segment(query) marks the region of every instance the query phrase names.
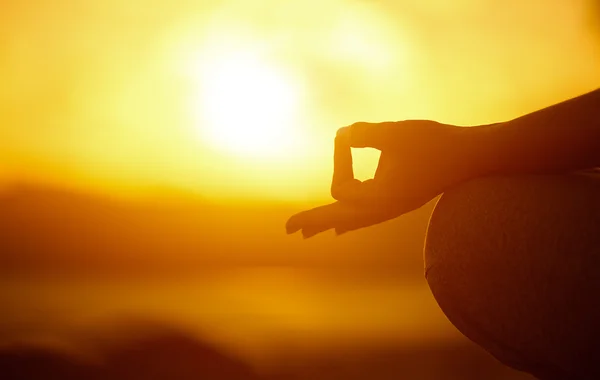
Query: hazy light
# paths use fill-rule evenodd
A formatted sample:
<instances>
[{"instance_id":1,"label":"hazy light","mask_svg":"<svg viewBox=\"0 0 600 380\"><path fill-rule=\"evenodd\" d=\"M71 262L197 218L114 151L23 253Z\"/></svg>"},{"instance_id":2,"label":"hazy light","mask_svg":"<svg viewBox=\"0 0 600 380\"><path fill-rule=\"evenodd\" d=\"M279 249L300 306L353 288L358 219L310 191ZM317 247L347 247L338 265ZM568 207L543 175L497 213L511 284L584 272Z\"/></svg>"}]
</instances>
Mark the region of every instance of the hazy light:
<instances>
[{"instance_id":1,"label":"hazy light","mask_svg":"<svg viewBox=\"0 0 600 380\"><path fill-rule=\"evenodd\" d=\"M255 197L298 199L328 195L328 179L331 174L331 140L337 128L359 120L378 121L423 118L464 125L475 125L505 120L596 88L600 77L597 33L586 20L598 22L592 0L560 0L541 3L512 0L496 4L475 1L405 0L393 2L340 0L298 1L262 0L234 0L177 3L156 1L151 8L140 2L107 2L95 2L27 5L19 3L0 15L0 33L7 42L1 46L0 133L0 176L9 181L31 178L45 182L77 182L86 187L144 188L159 185L187 188L212 198ZM370 177L377 162L378 152L356 151L356 173L362 178Z\"/></svg>"},{"instance_id":2,"label":"hazy light","mask_svg":"<svg viewBox=\"0 0 600 380\"><path fill-rule=\"evenodd\" d=\"M225 43L215 50L206 49L194 67L198 90L192 104L198 134L207 143L217 149L226 151L231 154L250 157L265 157L280 156L290 152L298 138L298 125L301 100L301 89L291 74L287 72L264 52L259 41L244 41L236 46L229 46Z\"/></svg>"}]
</instances>

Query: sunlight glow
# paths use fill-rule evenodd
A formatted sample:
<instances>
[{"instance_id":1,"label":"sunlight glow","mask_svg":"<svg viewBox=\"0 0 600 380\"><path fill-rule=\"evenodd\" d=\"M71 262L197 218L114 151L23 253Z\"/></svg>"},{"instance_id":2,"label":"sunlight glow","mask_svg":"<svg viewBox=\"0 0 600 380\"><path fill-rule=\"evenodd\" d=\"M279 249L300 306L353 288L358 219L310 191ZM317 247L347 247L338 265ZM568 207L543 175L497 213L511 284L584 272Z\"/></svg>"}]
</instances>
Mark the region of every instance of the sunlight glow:
<instances>
[{"instance_id":1,"label":"sunlight glow","mask_svg":"<svg viewBox=\"0 0 600 380\"><path fill-rule=\"evenodd\" d=\"M545 2L510 0L503 2L420 0L378 1L336 0L283 1L279 0L161 1L145 2L99 1L17 2L0 12L0 83L0 182L76 183L77 187L128 196L172 187L197 193L213 201L267 199L310 201L330 200L328 188L332 170L333 137L337 128L359 121L430 119L452 124L479 125L512 118L595 89L600 81L598 29L584 23L596 14L590 0L561 0ZM379 152L362 149L355 151L355 173L361 180L372 176Z\"/></svg>"},{"instance_id":2,"label":"sunlight glow","mask_svg":"<svg viewBox=\"0 0 600 380\"><path fill-rule=\"evenodd\" d=\"M193 105L197 120L197 129L201 137L218 149L237 155L251 157L265 157L282 156L291 149L297 138L299 109L301 92L291 75L261 55L258 51L238 49L231 51L214 54L198 66L200 82L200 93Z\"/></svg>"}]
</instances>

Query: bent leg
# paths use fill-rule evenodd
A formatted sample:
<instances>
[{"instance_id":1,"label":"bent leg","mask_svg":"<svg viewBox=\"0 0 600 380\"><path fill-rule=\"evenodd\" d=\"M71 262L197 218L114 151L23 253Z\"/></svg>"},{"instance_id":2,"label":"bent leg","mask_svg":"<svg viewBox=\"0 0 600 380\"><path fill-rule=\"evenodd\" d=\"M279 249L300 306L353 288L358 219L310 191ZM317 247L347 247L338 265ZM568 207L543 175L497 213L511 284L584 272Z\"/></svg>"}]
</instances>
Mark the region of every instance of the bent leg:
<instances>
[{"instance_id":1,"label":"bent leg","mask_svg":"<svg viewBox=\"0 0 600 380\"><path fill-rule=\"evenodd\" d=\"M426 276L434 297L450 321L465 335L507 365L533 374L541 379L600 379L600 176L576 174L565 176L547 176L482 178L461 185L445 193L440 199L432 215L425 245Z\"/></svg>"}]
</instances>

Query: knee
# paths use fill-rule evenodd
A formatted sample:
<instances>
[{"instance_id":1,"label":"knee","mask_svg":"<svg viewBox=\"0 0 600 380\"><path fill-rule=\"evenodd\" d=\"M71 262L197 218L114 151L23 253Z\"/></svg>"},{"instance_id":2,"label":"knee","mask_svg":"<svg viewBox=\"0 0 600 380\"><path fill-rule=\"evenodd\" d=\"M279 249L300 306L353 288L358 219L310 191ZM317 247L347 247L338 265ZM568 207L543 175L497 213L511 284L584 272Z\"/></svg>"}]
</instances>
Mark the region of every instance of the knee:
<instances>
[{"instance_id":1,"label":"knee","mask_svg":"<svg viewBox=\"0 0 600 380\"><path fill-rule=\"evenodd\" d=\"M565 378L577 378L592 371L600 355L597 342L600 338L600 328L596 327L600 316L600 302L597 298L600 282L595 274L600 262L600 177L572 176L550 177L488 178L475 180L448 191L440 198L429 223L424 253L427 279L433 294L448 319L465 335L507 365L548 378L550 374L570 374Z\"/></svg>"}]
</instances>

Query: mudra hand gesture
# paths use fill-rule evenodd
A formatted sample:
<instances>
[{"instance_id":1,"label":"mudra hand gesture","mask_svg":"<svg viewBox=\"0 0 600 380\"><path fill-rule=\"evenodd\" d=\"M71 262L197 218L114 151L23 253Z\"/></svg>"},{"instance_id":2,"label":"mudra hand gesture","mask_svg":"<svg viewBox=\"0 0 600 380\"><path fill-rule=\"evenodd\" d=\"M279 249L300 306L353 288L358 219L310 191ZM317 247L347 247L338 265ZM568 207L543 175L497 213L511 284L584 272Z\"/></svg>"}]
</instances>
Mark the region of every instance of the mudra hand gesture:
<instances>
[{"instance_id":1,"label":"mudra hand gesture","mask_svg":"<svg viewBox=\"0 0 600 380\"><path fill-rule=\"evenodd\" d=\"M464 128L448 125L426 120L413 120L397 122L369 123L361 122L340 129L335 137L334 160L334 171L331 186L331 195L337 202L304 211L291 217L288 221L286 227L288 234L301 230L304 237L307 238L330 229L335 229L337 234L373 225L391 219L418 208L437 196L446 188L468 176L471 165L464 159L468 157L462 149ZM362 182L354 178L351 151L352 147L358 148L371 147L382 151L374 178Z\"/></svg>"},{"instance_id":2,"label":"mudra hand gesture","mask_svg":"<svg viewBox=\"0 0 600 380\"><path fill-rule=\"evenodd\" d=\"M333 228L338 234L383 222L420 207L451 186L466 180L491 174L506 175L565 173L600 166L600 89L591 92L505 122L466 128L424 120L376 123L357 123L339 130L335 140L334 167L331 194L338 202L305 211L291 217L286 226L288 234L301 230L305 238ZM373 147L382 152L374 179L361 182L353 177L351 147Z\"/></svg>"}]
</instances>

